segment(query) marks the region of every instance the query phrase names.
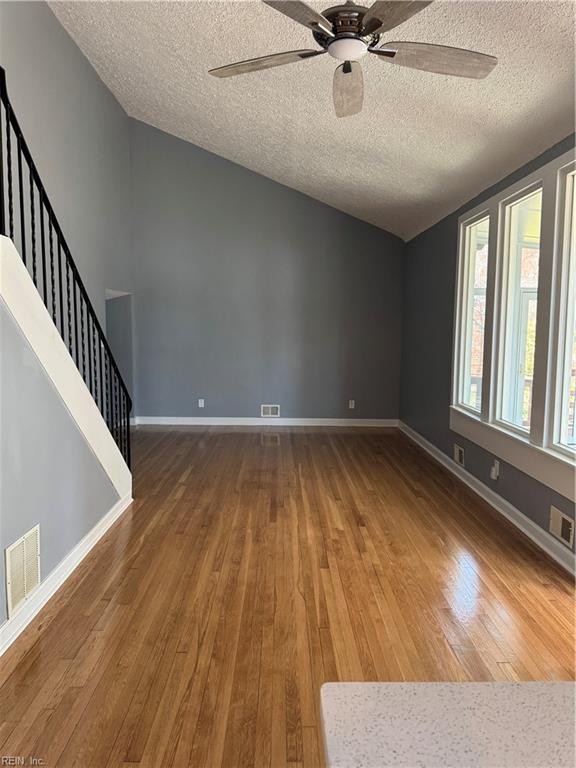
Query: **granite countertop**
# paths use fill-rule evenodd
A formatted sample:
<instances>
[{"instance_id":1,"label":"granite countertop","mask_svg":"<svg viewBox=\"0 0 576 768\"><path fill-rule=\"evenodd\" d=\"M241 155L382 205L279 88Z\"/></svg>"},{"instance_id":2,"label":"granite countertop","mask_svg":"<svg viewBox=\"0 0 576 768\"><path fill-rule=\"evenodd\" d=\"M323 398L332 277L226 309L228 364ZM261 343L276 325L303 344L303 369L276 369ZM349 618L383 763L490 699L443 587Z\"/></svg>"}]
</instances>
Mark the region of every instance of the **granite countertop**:
<instances>
[{"instance_id":1,"label":"granite countertop","mask_svg":"<svg viewBox=\"0 0 576 768\"><path fill-rule=\"evenodd\" d=\"M321 706L327 766L332 768L496 768L571 768L575 767L575 684L570 682L509 683L327 683L321 688Z\"/></svg>"}]
</instances>

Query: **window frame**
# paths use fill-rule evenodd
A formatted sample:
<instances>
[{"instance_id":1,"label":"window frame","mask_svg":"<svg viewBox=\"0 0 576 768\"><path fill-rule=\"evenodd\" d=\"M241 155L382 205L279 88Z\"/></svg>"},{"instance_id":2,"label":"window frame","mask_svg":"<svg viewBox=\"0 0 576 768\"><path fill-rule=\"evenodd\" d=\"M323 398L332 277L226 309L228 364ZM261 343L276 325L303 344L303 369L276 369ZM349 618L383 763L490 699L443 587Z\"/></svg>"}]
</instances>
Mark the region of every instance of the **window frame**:
<instances>
[{"instance_id":1,"label":"window frame","mask_svg":"<svg viewBox=\"0 0 576 768\"><path fill-rule=\"evenodd\" d=\"M470 264L467 258L468 244L468 228L486 219L488 220L489 230L488 252L490 255L491 222L488 209L477 212L472 216L464 220L460 226L460 233L465 233L465 235L460 234L459 241L458 276L459 294L463 297L457 308L458 314L457 321L460 331L455 338L455 342L458 346L458 371L454 378L454 387L457 392L458 406L474 415L482 414L483 392L480 410L474 408L464 401L464 392L466 377L467 344L468 340L467 315L468 302L470 295L470 277L471 273ZM487 283L485 311L484 344L484 351L486 342L486 328L488 280L487 275Z\"/></svg>"},{"instance_id":2,"label":"window frame","mask_svg":"<svg viewBox=\"0 0 576 768\"><path fill-rule=\"evenodd\" d=\"M510 239L508 211L513 205L541 190L542 194L542 211L544 193L543 184L538 180L499 201L498 207L499 237L496 257L499 269L499 287L496 305L498 313L498 323L500 330L497 338L494 342L497 356L495 375L493 422L504 429L523 436L530 436L533 419L532 409L534 402L534 389L532 395L530 427L524 428L503 418L505 380L504 382L504 351L506 346L507 322L509 315L507 310L508 282L510 271ZM542 257L542 235L543 225L541 224L539 251L539 263ZM540 302L540 273L539 276L537 294L538 306ZM538 318L537 320L536 336L538 337ZM535 353L534 367L536 363L536 351Z\"/></svg>"},{"instance_id":3,"label":"window frame","mask_svg":"<svg viewBox=\"0 0 576 768\"><path fill-rule=\"evenodd\" d=\"M450 413L450 428L572 500L576 497L574 479L575 453L559 443L559 422L562 406L561 375L558 368L563 360L559 353L566 348L565 326L568 297L566 283L569 253L566 230L568 197L566 192L569 176L576 169L575 150L570 150L461 215L458 220L458 256L454 324L452 390ZM501 419L504 342L508 270L507 207L540 188L542 192L541 224L535 346L530 428L526 430ZM469 270L467 252L467 226L489 217L489 234L482 392L481 413L464 403L467 289Z\"/></svg>"},{"instance_id":4,"label":"window frame","mask_svg":"<svg viewBox=\"0 0 576 768\"><path fill-rule=\"evenodd\" d=\"M552 398L553 416L549 441L552 448L568 457L574 457L575 452L562 443L562 411L564 404L565 364L568 353L568 320L571 312L576 314L576 279L570 282L569 275L571 258L576 260L576 253L570 254L572 227L576 228L576 223L572 219L572 212L569 208L569 190L576 194L576 160L563 167L559 173L558 184L557 235L556 249L558 254L555 281L555 297L556 315L554 319L558 351L562 350L562 355L556 354L551 373L553 384Z\"/></svg>"}]
</instances>

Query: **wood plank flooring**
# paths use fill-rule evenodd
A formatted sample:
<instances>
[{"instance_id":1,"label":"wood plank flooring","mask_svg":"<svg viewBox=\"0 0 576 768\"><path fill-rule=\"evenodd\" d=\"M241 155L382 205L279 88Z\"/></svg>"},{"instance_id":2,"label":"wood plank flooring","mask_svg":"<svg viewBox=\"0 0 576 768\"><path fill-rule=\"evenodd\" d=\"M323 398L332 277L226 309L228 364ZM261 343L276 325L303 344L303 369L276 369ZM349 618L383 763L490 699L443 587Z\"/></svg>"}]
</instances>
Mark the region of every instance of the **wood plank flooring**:
<instances>
[{"instance_id":1,"label":"wood plank flooring","mask_svg":"<svg viewBox=\"0 0 576 768\"><path fill-rule=\"evenodd\" d=\"M461 681L574 679L574 608L572 580L480 500L396 431L341 429L172 428L142 427L135 429L134 503L0 661L0 754L40 758L45 766L180 768L321 766L323 762L319 723L319 689L324 681Z\"/></svg>"}]
</instances>

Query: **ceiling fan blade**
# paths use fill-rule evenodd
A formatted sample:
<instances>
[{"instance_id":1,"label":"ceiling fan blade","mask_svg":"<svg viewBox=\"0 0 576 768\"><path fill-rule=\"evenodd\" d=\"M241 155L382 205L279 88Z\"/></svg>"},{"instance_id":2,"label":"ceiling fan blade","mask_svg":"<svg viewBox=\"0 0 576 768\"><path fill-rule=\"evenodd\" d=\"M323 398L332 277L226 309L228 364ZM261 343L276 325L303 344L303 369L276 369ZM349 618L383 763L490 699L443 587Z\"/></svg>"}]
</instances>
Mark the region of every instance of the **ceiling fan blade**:
<instances>
[{"instance_id":1,"label":"ceiling fan blade","mask_svg":"<svg viewBox=\"0 0 576 768\"><path fill-rule=\"evenodd\" d=\"M413 16L426 8L434 0L379 0L370 7L364 17L363 24L362 35L366 35L386 32L398 26Z\"/></svg>"},{"instance_id":2,"label":"ceiling fan blade","mask_svg":"<svg viewBox=\"0 0 576 768\"><path fill-rule=\"evenodd\" d=\"M345 62L335 70L333 82L333 97L335 112L337 117L344 117L356 114L361 111L363 104L363 95L364 91L362 70L361 65L357 62Z\"/></svg>"},{"instance_id":3,"label":"ceiling fan blade","mask_svg":"<svg viewBox=\"0 0 576 768\"><path fill-rule=\"evenodd\" d=\"M305 49L301 50L279 53L235 63L210 70L208 73L216 77L223 78L247 73L271 68L287 64L294 63L301 60L325 54L325 50Z\"/></svg>"},{"instance_id":4,"label":"ceiling fan blade","mask_svg":"<svg viewBox=\"0 0 576 768\"><path fill-rule=\"evenodd\" d=\"M369 49L370 52L388 59L392 64L440 74L451 75L459 77L479 79L485 78L491 72L498 62L496 57L469 50L432 44L402 41L386 43L381 49ZM390 55L395 50L395 55Z\"/></svg>"},{"instance_id":5,"label":"ceiling fan blade","mask_svg":"<svg viewBox=\"0 0 576 768\"><path fill-rule=\"evenodd\" d=\"M320 29L333 38L334 36L331 23L322 15L304 3L297 0L263 0L264 3L301 24L313 30Z\"/></svg>"}]
</instances>

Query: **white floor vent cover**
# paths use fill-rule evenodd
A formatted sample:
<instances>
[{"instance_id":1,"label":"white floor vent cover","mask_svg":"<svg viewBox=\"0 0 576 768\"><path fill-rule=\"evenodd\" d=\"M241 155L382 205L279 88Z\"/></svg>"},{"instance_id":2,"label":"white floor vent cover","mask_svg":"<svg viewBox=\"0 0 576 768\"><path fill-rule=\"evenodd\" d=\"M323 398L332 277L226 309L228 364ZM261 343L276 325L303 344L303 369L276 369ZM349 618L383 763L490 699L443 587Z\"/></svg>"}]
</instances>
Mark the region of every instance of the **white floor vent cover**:
<instances>
[{"instance_id":1,"label":"white floor vent cover","mask_svg":"<svg viewBox=\"0 0 576 768\"><path fill-rule=\"evenodd\" d=\"M274 418L280 417L280 405L272 404L261 404L261 417L276 417Z\"/></svg>"},{"instance_id":2,"label":"white floor vent cover","mask_svg":"<svg viewBox=\"0 0 576 768\"><path fill-rule=\"evenodd\" d=\"M6 576L8 607L9 618L30 595L40 582L40 555L39 526L36 526L6 549Z\"/></svg>"}]
</instances>

